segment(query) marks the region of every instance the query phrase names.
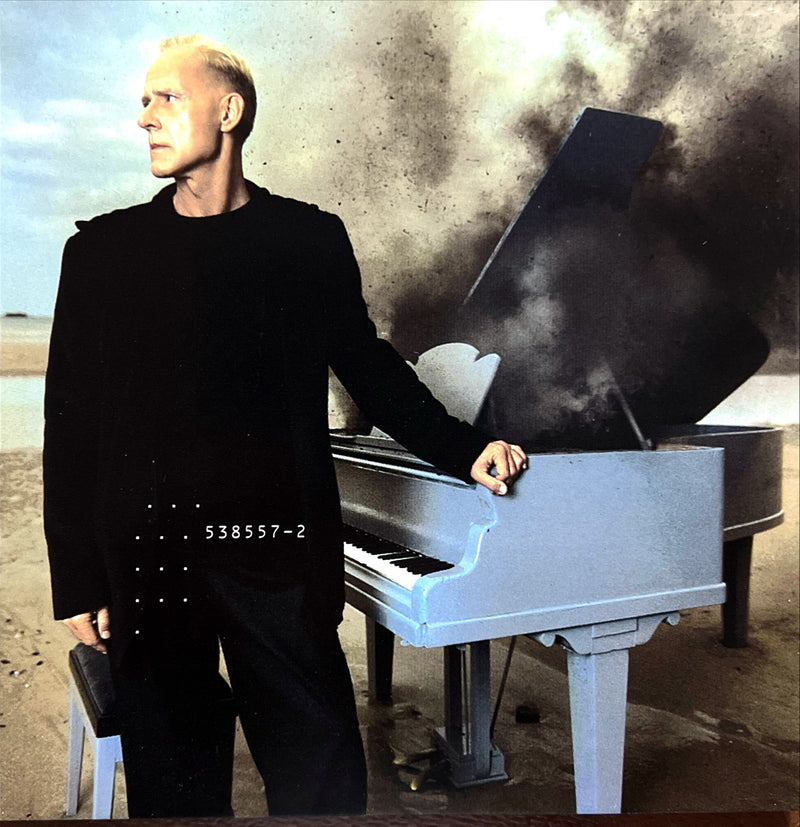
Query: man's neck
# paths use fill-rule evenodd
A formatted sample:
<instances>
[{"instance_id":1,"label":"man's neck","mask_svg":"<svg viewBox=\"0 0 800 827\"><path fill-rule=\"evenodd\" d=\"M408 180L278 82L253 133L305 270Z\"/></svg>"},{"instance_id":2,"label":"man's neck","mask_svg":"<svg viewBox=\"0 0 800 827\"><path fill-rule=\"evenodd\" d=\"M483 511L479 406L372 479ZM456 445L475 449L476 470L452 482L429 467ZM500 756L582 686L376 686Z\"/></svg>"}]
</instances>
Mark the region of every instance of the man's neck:
<instances>
[{"instance_id":1,"label":"man's neck","mask_svg":"<svg viewBox=\"0 0 800 827\"><path fill-rule=\"evenodd\" d=\"M176 192L173 198L173 205L178 214L187 217L204 217L221 214L238 209L248 202L250 198L240 164L232 169L214 169L207 175L196 175L176 178Z\"/></svg>"}]
</instances>

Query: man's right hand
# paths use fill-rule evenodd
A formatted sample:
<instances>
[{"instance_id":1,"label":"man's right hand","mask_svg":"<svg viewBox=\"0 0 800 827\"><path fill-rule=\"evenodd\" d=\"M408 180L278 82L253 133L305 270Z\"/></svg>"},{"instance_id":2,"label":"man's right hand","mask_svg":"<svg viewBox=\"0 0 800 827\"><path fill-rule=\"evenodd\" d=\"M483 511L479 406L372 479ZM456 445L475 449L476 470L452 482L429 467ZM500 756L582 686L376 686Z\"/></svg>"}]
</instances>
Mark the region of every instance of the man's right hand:
<instances>
[{"instance_id":1,"label":"man's right hand","mask_svg":"<svg viewBox=\"0 0 800 827\"><path fill-rule=\"evenodd\" d=\"M103 641L111 636L110 630L109 611L107 606L96 611L77 615L62 621L77 639L83 643L90 646L103 653L107 654L107 649Z\"/></svg>"}]
</instances>

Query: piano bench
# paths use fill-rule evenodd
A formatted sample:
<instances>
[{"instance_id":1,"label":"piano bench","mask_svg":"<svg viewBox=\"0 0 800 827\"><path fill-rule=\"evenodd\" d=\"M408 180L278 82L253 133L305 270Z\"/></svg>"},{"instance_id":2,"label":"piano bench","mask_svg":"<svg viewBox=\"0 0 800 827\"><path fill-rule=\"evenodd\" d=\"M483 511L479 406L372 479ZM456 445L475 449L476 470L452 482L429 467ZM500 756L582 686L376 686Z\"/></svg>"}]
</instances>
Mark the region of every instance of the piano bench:
<instances>
[{"instance_id":1,"label":"piano bench","mask_svg":"<svg viewBox=\"0 0 800 827\"><path fill-rule=\"evenodd\" d=\"M123 762L118 723L113 712L114 693L108 657L80 642L69 653L69 727L67 789L65 814L70 817L77 814L85 736L91 741L95 758L94 769L92 819L111 819L114 801L116 764ZM219 746L226 772L232 779L236 716L233 697L227 682L219 675L220 695L217 709L219 725Z\"/></svg>"}]
</instances>

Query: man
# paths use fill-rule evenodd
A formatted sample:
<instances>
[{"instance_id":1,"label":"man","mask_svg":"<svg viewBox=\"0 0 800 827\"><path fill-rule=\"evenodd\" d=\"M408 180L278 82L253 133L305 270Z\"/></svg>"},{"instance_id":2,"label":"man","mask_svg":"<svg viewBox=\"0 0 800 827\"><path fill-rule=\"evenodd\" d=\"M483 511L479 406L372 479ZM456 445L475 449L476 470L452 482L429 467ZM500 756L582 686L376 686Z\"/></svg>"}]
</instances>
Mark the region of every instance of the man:
<instances>
[{"instance_id":1,"label":"man","mask_svg":"<svg viewBox=\"0 0 800 827\"><path fill-rule=\"evenodd\" d=\"M55 611L80 641L110 654L120 719L130 817L229 815L231 790L225 788L210 716L217 690L220 642L246 739L264 780L270 814L363 812L365 805L365 769L351 682L337 634L344 601L341 519L327 429L327 370L331 366L368 417L426 460L502 495L525 466L525 452L450 418L389 344L377 338L361 295L359 271L341 221L309 205L276 197L243 178L241 146L252 128L257 99L248 67L225 47L194 37L168 40L147 75L138 123L148 133L152 174L176 180L150 202L83 222L65 247L47 377L45 447L45 516Z\"/></svg>"}]
</instances>

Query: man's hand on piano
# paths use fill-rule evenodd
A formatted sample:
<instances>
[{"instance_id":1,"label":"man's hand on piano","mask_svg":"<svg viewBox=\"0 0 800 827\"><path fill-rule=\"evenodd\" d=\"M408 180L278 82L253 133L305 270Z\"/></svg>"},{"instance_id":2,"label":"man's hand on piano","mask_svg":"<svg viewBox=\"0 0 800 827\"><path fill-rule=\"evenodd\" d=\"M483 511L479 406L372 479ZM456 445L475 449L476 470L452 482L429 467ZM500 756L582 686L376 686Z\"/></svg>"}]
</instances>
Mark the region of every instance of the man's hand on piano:
<instances>
[{"instance_id":1,"label":"man's hand on piano","mask_svg":"<svg viewBox=\"0 0 800 827\"><path fill-rule=\"evenodd\" d=\"M474 463L471 469L471 477L477 482L483 485L495 494L500 495L506 494L510 486L523 470L527 468L527 456L524 450L518 445L511 445L501 440L490 442ZM490 474L493 467L496 474Z\"/></svg>"}]
</instances>

